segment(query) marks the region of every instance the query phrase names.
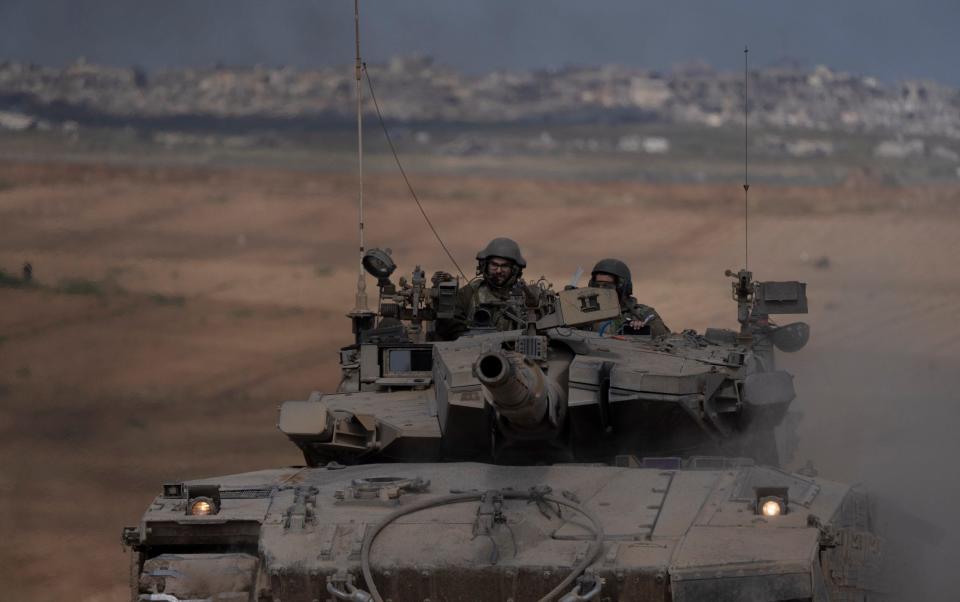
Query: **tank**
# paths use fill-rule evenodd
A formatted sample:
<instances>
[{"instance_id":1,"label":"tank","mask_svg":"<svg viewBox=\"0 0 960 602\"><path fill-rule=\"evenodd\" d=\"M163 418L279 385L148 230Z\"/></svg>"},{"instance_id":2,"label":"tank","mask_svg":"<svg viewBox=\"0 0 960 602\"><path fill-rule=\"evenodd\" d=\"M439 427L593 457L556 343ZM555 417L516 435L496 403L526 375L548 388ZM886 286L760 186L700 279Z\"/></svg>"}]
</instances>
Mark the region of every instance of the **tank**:
<instances>
[{"instance_id":1,"label":"tank","mask_svg":"<svg viewBox=\"0 0 960 602\"><path fill-rule=\"evenodd\" d=\"M123 541L132 551L132 599L153 601L212 600L276 601L355 600L479 601L576 600L862 600L883 594L883 542L873 533L869 498L853 486L823 479L810 469L795 474L780 467L790 445L781 434L794 395L793 376L777 368L775 353L800 351L810 334L802 321L778 327L769 317L807 312L806 285L796 281L755 281L750 271L729 272L739 328L681 332L658 336L598 333L593 325L621 314L616 291L587 287L557 291L540 281L536 303L518 299L505 302L515 329L497 330L490 326L489 308L478 307L467 332L453 341L438 341L436 323L452 317L459 281L439 271L428 281L420 267L394 285L390 253L373 249L363 263L379 282L378 310L350 312L356 340L340 350L341 380L338 390L282 403L278 429L302 451L306 465L166 484L136 526L123 530Z\"/></svg>"}]
</instances>

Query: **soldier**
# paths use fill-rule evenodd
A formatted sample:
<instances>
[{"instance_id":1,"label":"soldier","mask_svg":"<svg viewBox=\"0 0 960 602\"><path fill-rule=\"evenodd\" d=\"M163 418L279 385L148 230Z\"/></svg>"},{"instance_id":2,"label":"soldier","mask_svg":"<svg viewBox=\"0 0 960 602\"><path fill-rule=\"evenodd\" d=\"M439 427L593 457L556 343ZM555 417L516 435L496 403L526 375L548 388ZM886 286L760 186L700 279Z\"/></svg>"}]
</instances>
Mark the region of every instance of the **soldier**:
<instances>
[{"instance_id":1,"label":"soldier","mask_svg":"<svg viewBox=\"0 0 960 602\"><path fill-rule=\"evenodd\" d=\"M492 327L498 330L511 330L519 327L517 320L525 318L526 308L537 306L538 294L536 287L527 286L521 278L526 262L521 254L519 246L513 239L499 237L490 241L476 256L478 262L477 277L459 290L454 319L438 320L436 324L437 337L443 340L453 340L472 327Z\"/></svg>"},{"instance_id":2,"label":"soldier","mask_svg":"<svg viewBox=\"0 0 960 602\"><path fill-rule=\"evenodd\" d=\"M638 303L632 295L632 277L629 268L623 261L611 257L597 262L591 273L590 286L604 288L616 288L621 306L621 317L597 323L590 329L609 334L648 334L655 337L671 332L656 311L651 307Z\"/></svg>"}]
</instances>

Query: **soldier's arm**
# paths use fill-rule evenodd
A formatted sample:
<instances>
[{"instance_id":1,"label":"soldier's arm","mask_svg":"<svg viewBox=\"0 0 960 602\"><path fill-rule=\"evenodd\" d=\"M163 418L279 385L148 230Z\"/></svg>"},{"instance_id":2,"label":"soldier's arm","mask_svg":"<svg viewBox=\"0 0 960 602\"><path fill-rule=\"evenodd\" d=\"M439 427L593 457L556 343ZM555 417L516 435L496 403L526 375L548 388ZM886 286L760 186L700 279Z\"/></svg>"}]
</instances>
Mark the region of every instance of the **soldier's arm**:
<instances>
[{"instance_id":1,"label":"soldier's arm","mask_svg":"<svg viewBox=\"0 0 960 602\"><path fill-rule=\"evenodd\" d=\"M654 308L637 303L629 311L630 315L628 319L627 328L635 334L648 334L654 337L660 336L671 332Z\"/></svg>"},{"instance_id":2,"label":"soldier's arm","mask_svg":"<svg viewBox=\"0 0 960 602\"><path fill-rule=\"evenodd\" d=\"M649 321L648 325L650 326L651 336L655 337L670 333L670 330L659 315L654 312L654 317Z\"/></svg>"}]
</instances>

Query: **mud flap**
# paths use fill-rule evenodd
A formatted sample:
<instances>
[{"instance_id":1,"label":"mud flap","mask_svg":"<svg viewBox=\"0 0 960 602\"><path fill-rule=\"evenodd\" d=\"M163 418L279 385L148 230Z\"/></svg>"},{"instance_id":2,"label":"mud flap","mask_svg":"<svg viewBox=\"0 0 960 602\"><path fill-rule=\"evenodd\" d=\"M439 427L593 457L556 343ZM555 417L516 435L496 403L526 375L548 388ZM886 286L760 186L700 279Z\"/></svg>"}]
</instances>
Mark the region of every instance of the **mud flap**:
<instances>
[{"instance_id":1,"label":"mud flap","mask_svg":"<svg viewBox=\"0 0 960 602\"><path fill-rule=\"evenodd\" d=\"M206 599L212 602L252 602L255 598L259 559L253 555L238 553L216 554L164 554L146 561L140 574L138 588L141 600L149 599L149 594L163 594L179 600L195 600Z\"/></svg>"},{"instance_id":2,"label":"mud flap","mask_svg":"<svg viewBox=\"0 0 960 602\"><path fill-rule=\"evenodd\" d=\"M869 532L846 528L834 530L831 545L820 552L824 576L831 600L863 600L875 595L880 598L887 591L886 574L884 563L884 540Z\"/></svg>"}]
</instances>

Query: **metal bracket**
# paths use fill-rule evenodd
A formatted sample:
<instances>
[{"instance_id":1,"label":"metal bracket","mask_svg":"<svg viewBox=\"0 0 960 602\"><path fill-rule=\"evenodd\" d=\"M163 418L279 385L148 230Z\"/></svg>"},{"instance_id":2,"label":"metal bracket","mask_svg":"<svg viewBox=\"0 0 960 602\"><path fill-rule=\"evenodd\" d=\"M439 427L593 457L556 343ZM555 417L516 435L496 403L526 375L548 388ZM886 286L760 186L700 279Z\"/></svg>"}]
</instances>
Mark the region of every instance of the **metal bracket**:
<instances>
[{"instance_id":1,"label":"metal bracket","mask_svg":"<svg viewBox=\"0 0 960 602\"><path fill-rule=\"evenodd\" d=\"M558 602L585 602L593 599L600 593L605 580L591 573L586 573L578 578L573 589L560 598Z\"/></svg>"},{"instance_id":2,"label":"metal bracket","mask_svg":"<svg viewBox=\"0 0 960 602\"><path fill-rule=\"evenodd\" d=\"M532 361L545 361L547 358L547 337L543 336L538 336L522 335L517 339L516 350Z\"/></svg>"},{"instance_id":3,"label":"metal bracket","mask_svg":"<svg viewBox=\"0 0 960 602\"><path fill-rule=\"evenodd\" d=\"M136 549L139 545L141 541L140 536L140 532L138 527L124 527L121 534L121 542L124 547Z\"/></svg>"},{"instance_id":4,"label":"metal bracket","mask_svg":"<svg viewBox=\"0 0 960 602\"><path fill-rule=\"evenodd\" d=\"M358 523L355 528L354 537L348 558L353 561L360 560L362 556L363 545L365 540L368 527L368 523Z\"/></svg>"},{"instance_id":5,"label":"metal bracket","mask_svg":"<svg viewBox=\"0 0 960 602\"><path fill-rule=\"evenodd\" d=\"M334 546L337 534L338 535L339 525L327 525L322 532L320 542L320 559L327 561L334 559Z\"/></svg>"},{"instance_id":6,"label":"metal bracket","mask_svg":"<svg viewBox=\"0 0 960 602\"><path fill-rule=\"evenodd\" d=\"M326 590L337 599L352 602L371 602L373 599L372 595L365 591L358 588L354 585L354 576L343 571L339 571L333 575L327 577L327 581Z\"/></svg>"},{"instance_id":7,"label":"metal bracket","mask_svg":"<svg viewBox=\"0 0 960 602\"><path fill-rule=\"evenodd\" d=\"M483 494L480 504L478 508L472 531L474 537L481 535L485 536L490 535L497 525L507 523L506 518L503 513L502 508L504 499L502 493L498 490L489 490Z\"/></svg>"},{"instance_id":8,"label":"metal bracket","mask_svg":"<svg viewBox=\"0 0 960 602\"><path fill-rule=\"evenodd\" d=\"M211 598L193 599L183 599L170 594L158 593L153 593L149 594L141 594L137 597L139 602L211 602Z\"/></svg>"},{"instance_id":9,"label":"metal bracket","mask_svg":"<svg viewBox=\"0 0 960 602\"><path fill-rule=\"evenodd\" d=\"M429 490L430 481L420 477L410 478L388 477L373 477L364 479L354 479L349 487L335 491L334 496L338 501L363 500L379 500L383 501L398 500L403 493L422 493Z\"/></svg>"},{"instance_id":10,"label":"metal bracket","mask_svg":"<svg viewBox=\"0 0 960 602\"><path fill-rule=\"evenodd\" d=\"M293 504L288 508L285 514L284 523L285 529L302 530L308 524L314 522L315 498L319 490L315 487L297 487L295 490L295 496Z\"/></svg>"},{"instance_id":11,"label":"metal bracket","mask_svg":"<svg viewBox=\"0 0 960 602\"><path fill-rule=\"evenodd\" d=\"M604 433L609 433L614 429L610 422L610 401L611 373L615 363L608 361L603 361L598 372L599 388L599 406L601 426Z\"/></svg>"}]
</instances>

